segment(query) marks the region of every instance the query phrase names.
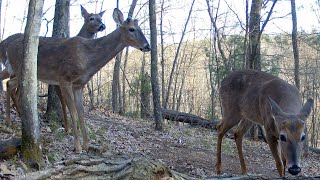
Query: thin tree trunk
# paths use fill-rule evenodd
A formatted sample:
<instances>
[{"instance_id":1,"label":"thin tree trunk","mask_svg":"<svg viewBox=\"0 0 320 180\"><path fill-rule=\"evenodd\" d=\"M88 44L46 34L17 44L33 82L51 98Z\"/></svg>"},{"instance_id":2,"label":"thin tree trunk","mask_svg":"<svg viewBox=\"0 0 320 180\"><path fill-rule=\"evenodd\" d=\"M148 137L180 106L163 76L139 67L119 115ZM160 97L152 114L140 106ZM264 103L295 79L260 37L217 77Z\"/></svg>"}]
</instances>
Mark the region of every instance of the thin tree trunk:
<instances>
[{"instance_id":1,"label":"thin tree trunk","mask_svg":"<svg viewBox=\"0 0 320 180\"><path fill-rule=\"evenodd\" d=\"M193 0L191 5L187 19L181 36L180 41L177 48L175 56L172 67L170 75L167 89L166 94L166 98L164 103L164 109L166 109L168 105L169 101L169 99L173 78L175 67L178 59L181 46L185 35L187 26L190 19L193 8L193 7L195 0Z\"/></svg>"},{"instance_id":2,"label":"thin tree trunk","mask_svg":"<svg viewBox=\"0 0 320 180\"><path fill-rule=\"evenodd\" d=\"M39 35L41 22L42 12L44 0L30 0L29 5L27 22L25 30L24 40L24 44L22 68L19 76L21 79L19 80L20 84L19 84L21 92L19 94L21 102L20 101L21 107L22 131L22 154L25 161L28 165L39 170L43 163L42 160L41 142L40 135L40 125L38 117L37 106L37 55L38 51Z\"/></svg>"},{"instance_id":3,"label":"thin tree trunk","mask_svg":"<svg viewBox=\"0 0 320 180\"><path fill-rule=\"evenodd\" d=\"M158 78L158 67L157 46L157 36L156 9L156 1L154 0L149 0L149 15L150 21L149 19L150 25L150 34L151 48L151 78L152 90L153 102L154 110L153 108L154 113L155 123L155 129L158 130L162 130L163 126L163 119L161 109L161 105L160 98L159 94L160 94Z\"/></svg>"},{"instance_id":4,"label":"thin tree trunk","mask_svg":"<svg viewBox=\"0 0 320 180\"><path fill-rule=\"evenodd\" d=\"M123 114L127 113L126 112L126 69L129 53L129 49L127 46L126 51L123 65L122 80L122 106Z\"/></svg>"},{"instance_id":5,"label":"thin tree trunk","mask_svg":"<svg viewBox=\"0 0 320 180\"><path fill-rule=\"evenodd\" d=\"M164 43L163 26L163 21L164 15L163 17L164 5L164 1L166 0L162 0L161 4L160 19L160 38L161 58L161 81L162 81L161 85L162 91L162 106L164 109L165 103L166 92L165 87L165 68L164 47Z\"/></svg>"}]
</instances>

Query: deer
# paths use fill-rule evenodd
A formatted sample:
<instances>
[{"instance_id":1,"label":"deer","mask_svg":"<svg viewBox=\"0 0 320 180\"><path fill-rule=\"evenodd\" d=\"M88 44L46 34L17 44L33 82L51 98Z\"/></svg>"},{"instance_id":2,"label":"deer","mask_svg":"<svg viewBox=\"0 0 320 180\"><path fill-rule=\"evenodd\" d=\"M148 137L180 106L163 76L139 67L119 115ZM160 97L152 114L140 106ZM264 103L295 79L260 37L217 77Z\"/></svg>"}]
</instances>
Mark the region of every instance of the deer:
<instances>
[{"instance_id":1,"label":"deer","mask_svg":"<svg viewBox=\"0 0 320 180\"><path fill-rule=\"evenodd\" d=\"M243 155L242 146L243 137L248 130L255 124L261 124L265 129L267 142L270 148L271 152L276 164L276 169L281 177L285 176L286 167L290 174L295 175L301 173L300 159L303 143L305 140L305 121L312 111L313 105L313 100L309 98L303 106L299 91L296 87L277 77L265 72L248 69L243 69L231 73L224 78L219 89L222 111L222 119L217 128L218 135L217 144L217 160L215 165L217 174L221 174L221 147L224 134L233 127L237 125L234 131L234 137L240 161L242 174L247 174L247 169Z\"/></svg>"},{"instance_id":2,"label":"deer","mask_svg":"<svg viewBox=\"0 0 320 180\"><path fill-rule=\"evenodd\" d=\"M78 36L90 39L92 39L95 37L96 33L103 31L106 27L104 23L102 21L102 17L105 12L106 11L100 11L102 12L96 14L94 13L88 13L88 11L81 5L80 5L82 17L84 18L84 23L79 32L77 35ZM7 67L9 66L6 53L8 44L17 39L23 37L23 34L15 34L10 36L4 40L0 43L0 59L3 64ZM67 117L66 104L63 98L59 88L56 89L56 90L60 100L62 107L63 116L64 128L66 132L69 132L69 122ZM7 104L6 109L6 123L10 125L11 124L10 113L10 100L11 94L9 93L16 90L8 90L6 96L6 100ZM0 79L3 80L10 77L8 70L6 68L1 72L0 73ZM17 103L15 101L14 104L19 114L19 110L18 108L15 104ZM14 74L11 76L14 77ZM13 87L11 86L9 85L9 87Z\"/></svg>"},{"instance_id":3,"label":"deer","mask_svg":"<svg viewBox=\"0 0 320 180\"><path fill-rule=\"evenodd\" d=\"M60 86L60 89L71 115L74 140L75 152L79 154L82 150L88 150L89 142L86 127L84 120L83 93L83 88L93 75L116 56L116 55L126 47L130 46L140 50L143 52L147 52L151 50L150 46L138 23L138 19L132 19L129 16L125 21L122 13L119 9L115 8L113 12L113 18L118 26L114 31L107 35L96 39L88 39L76 36L72 38L39 37L39 43L37 61L37 76L39 80L46 83ZM9 85L18 89L13 95L16 99L21 85L20 79L21 65L23 54L23 38L19 38L8 45L7 54L9 63L16 77L9 80ZM83 141L82 148L80 142L79 131L76 124L79 119Z\"/></svg>"}]
</instances>

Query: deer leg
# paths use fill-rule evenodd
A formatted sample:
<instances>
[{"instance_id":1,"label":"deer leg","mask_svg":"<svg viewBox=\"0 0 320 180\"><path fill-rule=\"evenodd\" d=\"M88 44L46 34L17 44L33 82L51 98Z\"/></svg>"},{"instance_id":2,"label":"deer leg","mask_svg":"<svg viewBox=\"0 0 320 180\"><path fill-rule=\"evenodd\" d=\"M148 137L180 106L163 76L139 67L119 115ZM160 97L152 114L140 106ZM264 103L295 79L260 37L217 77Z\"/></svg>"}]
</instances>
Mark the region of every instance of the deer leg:
<instances>
[{"instance_id":1,"label":"deer leg","mask_svg":"<svg viewBox=\"0 0 320 180\"><path fill-rule=\"evenodd\" d=\"M81 131L82 132L83 140L83 148L84 150L88 150L89 146L89 141L87 133L86 126L84 119L84 115L83 100L83 89L81 88L74 88L73 91L74 91L75 101L76 106L79 118Z\"/></svg>"},{"instance_id":2,"label":"deer leg","mask_svg":"<svg viewBox=\"0 0 320 180\"><path fill-rule=\"evenodd\" d=\"M243 141L243 137L253 124L251 121L244 119L243 118L240 122L240 123L234 133L234 136L238 153L241 166L241 170L242 174L246 174L247 172L247 170L243 154L243 150L242 145Z\"/></svg>"},{"instance_id":3,"label":"deer leg","mask_svg":"<svg viewBox=\"0 0 320 180\"><path fill-rule=\"evenodd\" d=\"M69 123L67 115L66 103L61 91L61 88L57 86L55 86L56 88L57 96L58 94L61 103L63 114L63 118L65 131L66 133L70 133Z\"/></svg>"},{"instance_id":4,"label":"deer leg","mask_svg":"<svg viewBox=\"0 0 320 180\"><path fill-rule=\"evenodd\" d=\"M66 101L66 103L69 109L71 115L72 121L72 126L74 138L74 142L75 148L76 153L80 153L81 152L81 148L79 136L79 132L77 128L78 113L77 112L74 99L74 95L72 90L72 86L60 86L61 92Z\"/></svg>"},{"instance_id":5,"label":"deer leg","mask_svg":"<svg viewBox=\"0 0 320 180\"><path fill-rule=\"evenodd\" d=\"M6 121L9 126L11 124L10 111L10 98L12 98L13 102L14 105L18 113L19 114L20 114L20 110L18 102L17 98L18 99L17 95L16 90L18 87L18 83L16 78L11 78L13 79L8 80L6 84L7 84L6 101Z\"/></svg>"},{"instance_id":6,"label":"deer leg","mask_svg":"<svg viewBox=\"0 0 320 180\"><path fill-rule=\"evenodd\" d=\"M285 171L283 163L280 157L280 153L278 147L279 149L278 145L278 141L277 137L274 136L267 133L267 141L269 145L271 151L276 163L276 167L280 176L283 177L284 177L285 173Z\"/></svg>"},{"instance_id":7,"label":"deer leg","mask_svg":"<svg viewBox=\"0 0 320 180\"><path fill-rule=\"evenodd\" d=\"M222 120L217 127L218 134L217 147L217 159L216 166L215 164L217 174L221 174L221 152L222 140L224 136L225 133L237 124L238 124L240 120L233 119L232 117L227 117L229 118L223 118ZM237 117L236 115L235 117Z\"/></svg>"}]
</instances>

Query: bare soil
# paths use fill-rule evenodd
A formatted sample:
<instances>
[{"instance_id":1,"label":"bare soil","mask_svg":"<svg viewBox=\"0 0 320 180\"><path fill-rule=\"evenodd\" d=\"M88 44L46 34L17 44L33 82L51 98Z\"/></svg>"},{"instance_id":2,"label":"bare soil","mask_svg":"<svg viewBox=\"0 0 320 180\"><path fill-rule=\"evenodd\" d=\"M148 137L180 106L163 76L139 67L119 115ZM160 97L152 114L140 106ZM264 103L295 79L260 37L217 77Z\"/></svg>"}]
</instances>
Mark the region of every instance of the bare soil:
<instances>
[{"instance_id":1,"label":"bare soil","mask_svg":"<svg viewBox=\"0 0 320 180\"><path fill-rule=\"evenodd\" d=\"M96 110L92 111L85 110L85 115L89 131L90 145L102 153L109 154L134 156L138 155L147 157L161 162L173 170L198 178L207 178L216 176L214 167L216 150L216 133L214 130L195 127L185 124L170 122L165 122L163 131L158 131L154 130L154 123L150 120L137 119L120 116L116 114ZM74 153L73 142L73 138L71 134L66 134L61 126L50 123L46 123L41 120L41 127L43 146L44 159L46 162L46 168L50 167L53 163L64 160L82 156ZM244 152L246 161L248 168L248 173L253 174L260 174L271 179L278 177L274 161L267 144L263 142L256 142L244 140ZM234 141L226 136L223 141L223 155L222 159L224 175L236 176L241 174L240 165ZM303 157L302 164L302 176L320 176L320 155L310 152L309 157ZM17 156L7 160L0 160L0 175L6 167L8 171L14 175L21 175L25 173L20 158ZM2 140L9 139L18 134L7 134L0 131L0 136ZM20 120L13 114L17 132L18 132L21 125ZM3 116L0 120L0 124L4 124ZM3 105L0 110L4 110ZM285 175L289 176L289 172Z\"/></svg>"}]
</instances>

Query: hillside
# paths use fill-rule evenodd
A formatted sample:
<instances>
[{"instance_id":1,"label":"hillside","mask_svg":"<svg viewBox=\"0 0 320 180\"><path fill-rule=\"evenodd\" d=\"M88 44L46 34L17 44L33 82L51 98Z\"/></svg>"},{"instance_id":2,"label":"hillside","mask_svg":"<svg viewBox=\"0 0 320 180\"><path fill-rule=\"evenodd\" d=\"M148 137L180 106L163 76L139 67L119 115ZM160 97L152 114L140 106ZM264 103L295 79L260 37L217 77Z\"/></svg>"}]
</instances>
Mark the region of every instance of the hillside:
<instances>
[{"instance_id":1,"label":"hillside","mask_svg":"<svg viewBox=\"0 0 320 180\"><path fill-rule=\"evenodd\" d=\"M111 155L142 156L150 159L159 161L163 163L172 170L198 178L206 178L216 176L214 168L216 143L216 132L208 129L192 127L185 125L170 122L166 122L163 132L153 130L153 122L146 120L123 117L116 114L98 111L87 111L85 115L89 130L89 134L91 141L91 154L95 150L99 153L107 155ZM49 168L54 163L64 160L76 158L82 156L74 154L72 136L65 134L62 128L52 129L49 124L41 121L43 145L44 159L46 159L46 168ZM244 142L244 152L248 168L249 174L259 174L269 178L277 178L278 176L275 165L268 146L263 142L253 142L246 140ZM223 171L224 175L240 176L240 165L234 141L229 138L225 138L223 142ZM312 153L306 158L303 158L302 176L313 176L320 175L320 155ZM0 160L0 169L3 173L4 168L8 168L9 172L16 175L23 175L24 171L18 157L15 157L6 161ZM1 132L0 136L2 140L11 138L14 135ZM16 127L20 127L20 123L19 118L15 118L14 122ZM2 118L0 122L2 126L4 122ZM228 136L232 137L230 133Z\"/></svg>"}]
</instances>

